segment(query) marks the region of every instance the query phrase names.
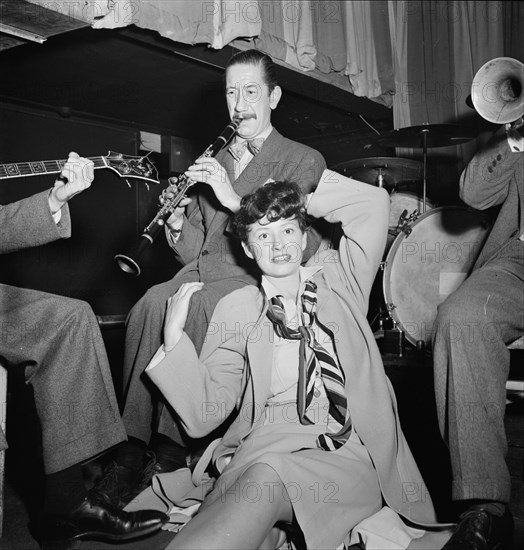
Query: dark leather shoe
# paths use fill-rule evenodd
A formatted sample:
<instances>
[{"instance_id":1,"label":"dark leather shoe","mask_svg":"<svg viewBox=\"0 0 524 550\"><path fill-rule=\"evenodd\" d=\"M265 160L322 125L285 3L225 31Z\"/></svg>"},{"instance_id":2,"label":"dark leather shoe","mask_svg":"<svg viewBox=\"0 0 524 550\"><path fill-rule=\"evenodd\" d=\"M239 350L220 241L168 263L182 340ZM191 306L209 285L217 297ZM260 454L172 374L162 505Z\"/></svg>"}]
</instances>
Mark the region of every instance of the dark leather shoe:
<instances>
[{"instance_id":1,"label":"dark leather shoe","mask_svg":"<svg viewBox=\"0 0 524 550\"><path fill-rule=\"evenodd\" d=\"M49 548L61 541L69 541L79 539L94 539L108 541L125 541L153 533L159 530L163 524L167 522L170 516L155 510L142 510L135 512L127 512L118 509L98 495L90 494L79 506L67 515L55 515L47 514L42 516L40 524L39 536L43 548Z\"/></svg>"},{"instance_id":2,"label":"dark leather shoe","mask_svg":"<svg viewBox=\"0 0 524 550\"><path fill-rule=\"evenodd\" d=\"M485 503L473 506L467 510L460 516L460 520L453 535L445 545L442 550L501 550L510 549L513 532L513 517L507 506L501 516L496 504Z\"/></svg>"}]
</instances>

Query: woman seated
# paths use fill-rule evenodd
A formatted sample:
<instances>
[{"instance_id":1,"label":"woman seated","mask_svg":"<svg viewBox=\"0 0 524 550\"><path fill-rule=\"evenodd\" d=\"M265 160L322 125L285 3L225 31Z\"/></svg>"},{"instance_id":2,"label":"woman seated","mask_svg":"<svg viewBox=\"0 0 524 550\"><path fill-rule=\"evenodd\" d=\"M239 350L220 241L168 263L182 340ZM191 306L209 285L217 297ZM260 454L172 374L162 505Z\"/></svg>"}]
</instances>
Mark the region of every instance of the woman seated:
<instances>
[{"instance_id":1,"label":"woman seated","mask_svg":"<svg viewBox=\"0 0 524 550\"><path fill-rule=\"evenodd\" d=\"M183 329L191 295L202 287L201 283L186 284L169 300L162 347L146 371L176 411L191 437L205 437L229 417L230 426L214 451L211 463L216 479L195 517L177 534L168 548L193 549L274 549L283 544L289 526L299 529L309 549L332 549L339 547L356 523L380 510L385 504L412 522L429 525L435 522L433 506L399 425L394 393L386 377L378 348L366 318L369 294L386 244L389 199L386 191L326 170L315 192L306 198L294 183L270 182L244 198L231 226L242 241L245 252L257 265L261 273L261 287L247 286L228 295L216 307L200 357ZM338 249L321 251L302 268L300 264L306 241L307 215L342 224L343 235Z\"/></svg>"}]
</instances>

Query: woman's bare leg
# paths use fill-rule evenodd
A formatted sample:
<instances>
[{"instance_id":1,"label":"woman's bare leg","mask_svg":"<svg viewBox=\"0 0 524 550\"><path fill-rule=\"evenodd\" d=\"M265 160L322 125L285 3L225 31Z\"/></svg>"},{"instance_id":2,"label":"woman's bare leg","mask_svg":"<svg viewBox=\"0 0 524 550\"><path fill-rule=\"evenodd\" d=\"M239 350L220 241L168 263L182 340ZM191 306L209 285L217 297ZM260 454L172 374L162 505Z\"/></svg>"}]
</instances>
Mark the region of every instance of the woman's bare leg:
<instances>
[{"instance_id":1,"label":"woman's bare leg","mask_svg":"<svg viewBox=\"0 0 524 550\"><path fill-rule=\"evenodd\" d=\"M277 522L291 522L293 518L293 509L284 484L274 469L263 463L250 466L236 482L225 490L208 505L204 504L199 512L175 537L166 550L202 550L203 548L211 550L254 550L275 548L281 538L281 529L273 528Z\"/></svg>"}]
</instances>

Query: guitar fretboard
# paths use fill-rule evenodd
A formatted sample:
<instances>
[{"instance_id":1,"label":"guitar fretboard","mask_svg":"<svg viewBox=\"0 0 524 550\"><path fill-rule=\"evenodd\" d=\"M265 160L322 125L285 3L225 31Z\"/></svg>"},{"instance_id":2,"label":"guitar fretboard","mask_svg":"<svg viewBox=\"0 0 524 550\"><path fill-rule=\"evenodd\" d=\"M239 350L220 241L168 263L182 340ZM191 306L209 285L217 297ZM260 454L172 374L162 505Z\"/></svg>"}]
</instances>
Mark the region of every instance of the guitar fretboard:
<instances>
[{"instance_id":1,"label":"guitar fretboard","mask_svg":"<svg viewBox=\"0 0 524 550\"><path fill-rule=\"evenodd\" d=\"M49 174L57 173L61 172L67 160L50 160L48 161L24 162L20 163L0 164L0 179L4 179L12 177L30 176L34 175ZM103 168L107 167L104 157L99 156L97 157L88 157L94 164L94 168Z\"/></svg>"}]
</instances>

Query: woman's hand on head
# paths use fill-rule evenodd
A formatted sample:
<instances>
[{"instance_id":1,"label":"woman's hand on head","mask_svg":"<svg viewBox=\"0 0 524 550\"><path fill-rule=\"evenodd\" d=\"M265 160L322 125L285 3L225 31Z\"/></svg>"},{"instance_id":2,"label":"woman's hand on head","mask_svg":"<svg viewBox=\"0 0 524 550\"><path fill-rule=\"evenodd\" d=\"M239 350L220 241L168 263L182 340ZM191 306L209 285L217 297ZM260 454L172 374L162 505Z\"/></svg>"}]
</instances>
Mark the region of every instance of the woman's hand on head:
<instances>
[{"instance_id":1,"label":"woman's hand on head","mask_svg":"<svg viewBox=\"0 0 524 550\"><path fill-rule=\"evenodd\" d=\"M181 338L188 315L190 301L193 294L202 289L203 283L199 282L183 283L176 293L168 299L167 308L164 326L164 348L166 352L174 347Z\"/></svg>"}]
</instances>

